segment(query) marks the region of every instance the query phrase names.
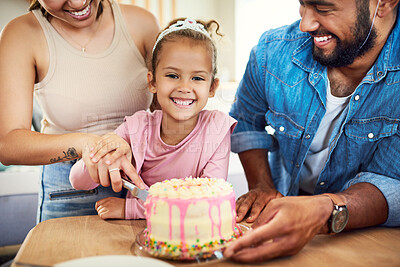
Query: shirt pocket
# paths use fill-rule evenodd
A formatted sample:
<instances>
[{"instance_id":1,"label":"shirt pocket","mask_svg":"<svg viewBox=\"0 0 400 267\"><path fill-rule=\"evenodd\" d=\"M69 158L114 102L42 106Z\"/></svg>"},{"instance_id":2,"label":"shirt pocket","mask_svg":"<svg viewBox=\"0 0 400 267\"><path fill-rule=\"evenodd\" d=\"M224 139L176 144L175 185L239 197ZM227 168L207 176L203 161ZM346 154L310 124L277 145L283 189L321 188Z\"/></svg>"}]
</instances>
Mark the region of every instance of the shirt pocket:
<instances>
[{"instance_id":1,"label":"shirt pocket","mask_svg":"<svg viewBox=\"0 0 400 267\"><path fill-rule=\"evenodd\" d=\"M376 150L378 145L383 138L387 138L397 133L399 120L385 117L377 117L379 118L363 119L354 119L344 126L344 131L347 141L346 158L349 166L353 167L357 166L362 169L362 165L366 166L372 158L375 150Z\"/></svg>"},{"instance_id":2,"label":"shirt pocket","mask_svg":"<svg viewBox=\"0 0 400 267\"><path fill-rule=\"evenodd\" d=\"M297 155L299 151L301 141L301 137L304 131L304 127L301 126L296 123L288 116L284 114L275 112L271 110L269 110L266 115L266 121L269 126L274 129L274 136L278 142L280 155L284 157L288 162L286 163L294 164Z\"/></svg>"}]
</instances>

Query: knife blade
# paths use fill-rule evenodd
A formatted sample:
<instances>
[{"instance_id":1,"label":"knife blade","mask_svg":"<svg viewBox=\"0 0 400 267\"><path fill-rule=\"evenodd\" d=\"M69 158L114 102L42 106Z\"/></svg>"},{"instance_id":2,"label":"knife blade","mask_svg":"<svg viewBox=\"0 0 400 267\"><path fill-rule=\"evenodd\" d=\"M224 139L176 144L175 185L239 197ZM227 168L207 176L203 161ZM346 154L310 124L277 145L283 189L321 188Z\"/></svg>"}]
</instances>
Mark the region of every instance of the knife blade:
<instances>
[{"instance_id":1,"label":"knife blade","mask_svg":"<svg viewBox=\"0 0 400 267\"><path fill-rule=\"evenodd\" d=\"M129 181L123 178L122 177L123 187L129 190L133 196L140 199L144 201L146 201L148 194L149 194L147 190L141 189L139 188L135 185Z\"/></svg>"}]
</instances>

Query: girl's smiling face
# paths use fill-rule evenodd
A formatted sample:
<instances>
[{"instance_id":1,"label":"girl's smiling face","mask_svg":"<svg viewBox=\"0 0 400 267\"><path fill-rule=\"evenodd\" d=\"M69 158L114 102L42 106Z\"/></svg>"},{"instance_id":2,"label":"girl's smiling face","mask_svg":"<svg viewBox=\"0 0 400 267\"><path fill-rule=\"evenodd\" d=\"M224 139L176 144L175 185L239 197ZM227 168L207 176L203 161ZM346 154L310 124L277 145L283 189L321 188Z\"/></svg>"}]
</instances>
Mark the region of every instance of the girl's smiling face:
<instances>
[{"instance_id":1,"label":"girl's smiling face","mask_svg":"<svg viewBox=\"0 0 400 267\"><path fill-rule=\"evenodd\" d=\"M197 122L198 114L205 106L209 97L213 97L220 81L213 78L212 52L203 41L195 41L189 38L183 37L173 41L166 42L163 46L154 76L152 72L148 72L148 79L150 91L157 94L157 99L163 111L163 121L171 125L175 125L172 123L183 123L189 125L193 125Z\"/></svg>"}]
</instances>

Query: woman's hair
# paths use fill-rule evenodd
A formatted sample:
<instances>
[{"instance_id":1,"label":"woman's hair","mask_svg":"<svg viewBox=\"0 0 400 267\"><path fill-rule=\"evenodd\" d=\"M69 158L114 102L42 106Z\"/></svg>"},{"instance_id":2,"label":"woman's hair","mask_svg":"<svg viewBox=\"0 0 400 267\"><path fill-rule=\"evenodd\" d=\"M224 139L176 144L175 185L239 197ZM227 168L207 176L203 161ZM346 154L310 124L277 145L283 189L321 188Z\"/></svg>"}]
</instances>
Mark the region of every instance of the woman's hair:
<instances>
[{"instance_id":1,"label":"woman's hair","mask_svg":"<svg viewBox=\"0 0 400 267\"><path fill-rule=\"evenodd\" d=\"M220 26L217 21L213 20L206 22L200 20L196 20L196 23L202 25L209 34L209 36L199 31L194 30L189 28L185 28L173 31L167 34L158 41L153 49L152 61L151 63L152 71L155 77L156 66L157 66L163 47L163 44L167 42L175 41L180 38L187 38L191 39L197 43L201 42L210 49L213 59L212 58L213 78L214 78L217 72L217 52L215 42L209 37L213 37L213 32L220 36L223 36L219 31ZM159 36L172 25L173 25L180 21L185 21L186 18L180 18L172 21L169 24L159 35ZM215 30L213 29L215 25Z\"/></svg>"},{"instance_id":2,"label":"woman's hair","mask_svg":"<svg viewBox=\"0 0 400 267\"><path fill-rule=\"evenodd\" d=\"M35 9L40 9L42 13L46 18L48 21L52 16L52 15L46 11L43 7L39 2L38 0L26 0L31 3L30 4L29 11L31 11ZM96 17L97 18L102 14L103 10L103 6L102 1L104 0L101 0L99 4L99 8Z\"/></svg>"}]
</instances>

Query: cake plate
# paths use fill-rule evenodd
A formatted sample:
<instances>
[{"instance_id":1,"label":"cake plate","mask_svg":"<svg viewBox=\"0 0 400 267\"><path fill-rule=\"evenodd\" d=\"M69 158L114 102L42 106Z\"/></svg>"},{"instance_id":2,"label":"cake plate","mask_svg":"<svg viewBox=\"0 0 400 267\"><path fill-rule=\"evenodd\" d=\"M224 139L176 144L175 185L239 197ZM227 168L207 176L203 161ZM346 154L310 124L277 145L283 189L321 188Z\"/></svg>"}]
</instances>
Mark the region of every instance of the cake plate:
<instances>
[{"instance_id":1,"label":"cake plate","mask_svg":"<svg viewBox=\"0 0 400 267\"><path fill-rule=\"evenodd\" d=\"M157 258L166 261L175 265L191 265L196 264L196 265L204 263L211 263L222 261L226 259L223 255L223 251L228 243L225 243L223 247L208 253L202 253L198 255L195 255L193 259L187 259L181 260L170 257L163 255L159 255L155 254L152 250L145 245L145 238L144 229L137 234L134 246L135 246L134 253L139 256L144 256ZM242 235L249 230L249 227L242 224L237 224L241 231Z\"/></svg>"}]
</instances>

